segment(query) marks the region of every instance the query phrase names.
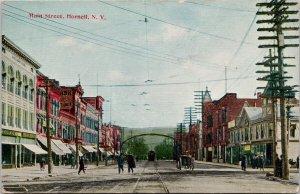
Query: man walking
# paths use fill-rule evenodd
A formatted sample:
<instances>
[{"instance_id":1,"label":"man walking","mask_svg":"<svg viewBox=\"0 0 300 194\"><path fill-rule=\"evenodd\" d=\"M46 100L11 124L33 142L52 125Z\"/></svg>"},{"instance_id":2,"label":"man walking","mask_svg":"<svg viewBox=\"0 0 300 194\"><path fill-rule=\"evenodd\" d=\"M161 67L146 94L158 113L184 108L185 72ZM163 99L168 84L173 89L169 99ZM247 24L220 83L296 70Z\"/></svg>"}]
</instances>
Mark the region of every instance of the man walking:
<instances>
[{"instance_id":1,"label":"man walking","mask_svg":"<svg viewBox=\"0 0 300 194\"><path fill-rule=\"evenodd\" d=\"M83 158L82 156L79 162L79 169L78 174L80 174L81 170L84 172L85 175L84 163Z\"/></svg>"},{"instance_id":2,"label":"man walking","mask_svg":"<svg viewBox=\"0 0 300 194\"><path fill-rule=\"evenodd\" d=\"M124 167L123 169L124 163L124 157L123 153L121 153L118 159L118 169L119 175L122 169L122 172L124 172Z\"/></svg>"}]
</instances>

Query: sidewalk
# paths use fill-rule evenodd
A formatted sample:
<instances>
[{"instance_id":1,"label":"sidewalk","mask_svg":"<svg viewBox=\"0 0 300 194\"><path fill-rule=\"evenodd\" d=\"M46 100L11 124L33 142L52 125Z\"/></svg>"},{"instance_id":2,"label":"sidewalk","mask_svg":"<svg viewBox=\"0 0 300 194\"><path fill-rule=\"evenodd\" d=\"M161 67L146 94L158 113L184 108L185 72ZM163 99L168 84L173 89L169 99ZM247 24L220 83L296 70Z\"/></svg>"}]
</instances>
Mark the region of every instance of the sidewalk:
<instances>
[{"instance_id":1,"label":"sidewalk","mask_svg":"<svg viewBox=\"0 0 300 194\"><path fill-rule=\"evenodd\" d=\"M61 165L59 166L53 166L52 170L52 174L48 174L48 166L46 165L44 171L41 171L39 165L31 167L26 167L15 169L1 169L2 182L5 183L9 183L26 181L35 180L42 178L45 178L51 176L57 176L62 174L77 173L78 173L78 169L72 169L70 165L66 166ZM87 169L86 168L87 171L92 169L104 167L105 166L104 162L100 162L99 167L94 164L88 164L86 165Z\"/></svg>"},{"instance_id":2,"label":"sidewalk","mask_svg":"<svg viewBox=\"0 0 300 194\"><path fill-rule=\"evenodd\" d=\"M278 181L286 183L295 184L299 185L299 172L297 169L293 168L291 169L290 170L290 179L288 180L283 180L277 177L271 176L266 177L266 179L274 181ZM195 160L195 163L211 165L221 166L231 168L241 169L242 168L238 165L225 163L217 163L211 162L199 161ZM264 168L264 171L260 171L260 169L253 169L252 167L248 167L246 170L246 173L255 173L266 174L269 172L273 172L273 168Z\"/></svg>"}]
</instances>

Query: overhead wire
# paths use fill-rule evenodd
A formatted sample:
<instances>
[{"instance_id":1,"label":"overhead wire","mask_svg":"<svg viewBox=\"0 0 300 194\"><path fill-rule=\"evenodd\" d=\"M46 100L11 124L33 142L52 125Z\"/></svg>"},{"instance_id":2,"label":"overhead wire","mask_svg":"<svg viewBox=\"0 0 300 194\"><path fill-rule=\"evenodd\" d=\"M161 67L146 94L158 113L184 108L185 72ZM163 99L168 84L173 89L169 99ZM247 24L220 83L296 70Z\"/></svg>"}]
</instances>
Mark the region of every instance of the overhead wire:
<instances>
[{"instance_id":1,"label":"overhead wire","mask_svg":"<svg viewBox=\"0 0 300 194\"><path fill-rule=\"evenodd\" d=\"M45 25L60 29L80 36L101 42L101 43L110 45L115 46L126 50L125 51L121 50L119 50L117 51L122 52L129 53L128 50L128 49L133 51L135 52L139 52L140 55L141 53L144 58L146 56L142 54L146 54L146 52L143 52L131 49L117 45L113 45L113 44L102 41L98 39L93 38L85 35L75 33L75 32L59 27L46 23L39 21L30 19L32 20L29 21L35 21L33 22L41 23ZM46 29L44 26L44 29L48 30L68 36L86 41L94 44L96 43L89 41L76 37L73 35L68 35L64 33L61 33L57 31L50 29ZM204 62L212 65L207 65L208 68L215 68L217 69L214 69L218 71L219 67L219 65L214 63L208 62ZM80 30L80 29L70 26L45 18L43 19L45 19L52 22L71 28L78 30ZM177 62L165 60L170 58L163 58L163 60L162 61L171 63L176 65L180 66L183 65ZM3 10L23 18L28 19L28 18L16 13L3 9ZM14 18L16 19L30 24L38 27L42 27L41 26L19 19L15 17ZM9 6L22 11L28 13L27 11L8 5ZM151 54L153 57L162 57L162 56ZM179 58L177 56L177 61L182 59L185 60L187 59ZM115 48L107 47L106 45L106 48L110 49L114 49ZM6 14L6 16L13 17L13 16ZM101 46L103 45L96 44L97 45ZM159 59L153 58L151 58L157 60ZM203 65L204 64L199 65L202 67ZM86 32L88 31L85 31L81 30L81 31ZM132 44L126 43L130 45ZM131 53L129 54L133 54L135 53ZM205 63L204 66L206 66ZM171 56L173 55L168 55Z\"/></svg>"},{"instance_id":2,"label":"overhead wire","mask_svg":"<svg viewBox=\"0 0 300 194\"><path fill-rule=\"evenodd\" d=\"M109 45L116 46L105 42L103 42L97 39L83 35L80 35L80 36L97 41L95 42L79 37L74 35L66 34L67 33L57 31L50 28L47 28L43 26L32 23L27 21L8 14L7 13L3 13L4 15L15 19L26 23L28 24L42 28L45 30L51 31L56 33L71 37L77 39L97 45L105 48L123 53L133 54L137 56L146 57L147 57L144 52L141 52L123 47L117 46L122 49L119 49L101 44L97 43L98 42L101 42ZM162 61L174 64L180 66L180 64L175 62L162 59L154 55L150 58L161 62ZM52 26L61 30L63 30L75 34L77 34L73 32L68 30L57 27L54 26L49 24L46 24L43 22L38 21L34 20L30 20L32 21L50 26ZM20 16L18 17L23 17L27 19L26 17L19 15L20 14L12 13L14 14ZM4 11L10 12L8 11L4 9Z\"/></svg>"},{"instance_id":3,"label":"overhead wire","mask_svg":"<svg viewBox=\"0 0 300 194\"><path fill-rule=\"evenodd\" d=\"M170 25L183 29L190 31L196 32L200 34L202 34L213 37L217 38L231 41L235 42L239 42L241 41L237 40L223 36L209 33L201 31L188 27L183 26L169 22L165 20L161 19L151 16L136 12L129 9L124 8L116 5L105 2L101 0L97 0L97 2L120 9L131 13L145 17L150 18L153 20L157 21ZM246 43L249 44L253 44L251 43Z\"/></svg>"}]
</instances>

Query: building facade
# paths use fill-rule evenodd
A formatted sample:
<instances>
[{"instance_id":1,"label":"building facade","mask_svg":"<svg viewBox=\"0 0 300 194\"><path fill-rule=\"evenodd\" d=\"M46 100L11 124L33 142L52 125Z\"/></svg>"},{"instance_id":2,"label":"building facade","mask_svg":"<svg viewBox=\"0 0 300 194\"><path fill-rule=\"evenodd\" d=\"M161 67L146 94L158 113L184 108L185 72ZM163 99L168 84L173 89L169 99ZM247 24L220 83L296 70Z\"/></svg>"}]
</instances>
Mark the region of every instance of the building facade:
<instances>
[{"instance_id":1,"label":"building facade","mask_svg":"<svg viewBox=\"0 0 300 194\"><path fill-rule=\"evenodd\" d=\"M232 120L237 117L240 113L245 103L255 107L257 106L260 107L262 103L262 100L259 96L257 99L237 98L237 93L226 93L221 99L210 102L205 102L203 108L202 121L202 136L204 153L203 158L205 161L216 162L226 162L226 147L229 143L229 137L228 122Z\"/></svg>"},{"instance_id":2,"label":"building facade","mask_svg":"<svg viewBox=\"0 0 300 194\"><path fill-rule=\"evenodd\" d=\"M3 35L2 38L2 164L3 168L21 167L27 165L35 165L37 155L42 154L47 154L41 148L36 145L36 139L37 137L35 128L36 118L35 109L36 105L35 96L36 91L35 87L36 81L36 70L40 68L41 65L33 59L24 51Z\"/></svg>"},{"instance_id":3,"label":"building facade","mask_svg":"<svg viewBox=\"0 0 300 194\"><path fill-rule=\"evenodd\" d=\"M230 160L226 161L229 163L237 164L243 154L246 156L249 164L253 166L257 157L263 157L266 166L271 166L273 163L273 136L274 130L273 113L271 109L272 105L271 100L267 98L264 98L262 107L244 107L239 116L235 120L231 121L229 131L230 129L230 142L227 153ZM289 118L287 124L289 133L289 140L288 153L289 159L295 161L299 153L299 104L298 100L294 99L290 101L294 106L292 109L295 117ZM276 148L276 152L280 157L281 153L281 131L279 103L278 103L275 109L277 113L276 126L276 140L277 144Z\"/></svg>"}]
</instances>

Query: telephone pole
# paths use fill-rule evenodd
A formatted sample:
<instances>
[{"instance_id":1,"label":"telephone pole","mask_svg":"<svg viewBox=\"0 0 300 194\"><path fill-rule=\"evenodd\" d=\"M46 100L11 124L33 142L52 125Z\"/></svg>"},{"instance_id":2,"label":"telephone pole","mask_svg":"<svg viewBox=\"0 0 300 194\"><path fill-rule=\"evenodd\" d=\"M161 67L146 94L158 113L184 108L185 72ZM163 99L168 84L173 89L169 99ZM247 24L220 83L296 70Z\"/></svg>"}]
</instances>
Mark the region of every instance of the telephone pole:
<instances>
[{"instance_id":1,"label":"telephone pole","mask_svg":"<svg viewBox=\"0 0 300 194\"><path fill-rule=\"evenodd\" d=\"M78 169L79 163L79 145L78 143L80 124L78 121L79 112L80 108L79 104L80 106L80 104L77 98L76 103L76 115L75 113L76 119L76 129L75 133L76 137L75 141L76 147L76 169Z\"/></svg>"},{"instance_id":2,"label":"telephone pole","mask_svg":"<svg viewBox=\"0 0 300 194\"><path fill-rule=\"evenodd\" d=\"M47 149L48 155L47 153L48 167L48 174L51 174L52 172L52 156L51 139L50 123L49 108L49 87L58 87L59 83L54 79L49 79L48 77L44 76L43 75L44 79L44 83L43 85L39 85L39 87L45 87L46 97L45 101L46 117L46 127L47 145Z\"/></svg>"},{"instance_id":3,"label":"telephone pole","mask_svg":"<svg viewBox=\"0 0 300 194\"><path fill-rule=\"evenodd\" d=\"M289 10L290 7L297 5L297 2L286 2L286 0L271 0L270 2L262 3L257 3L256 6L266 9L266 11L259 11L255 14L270 17L267 19L257 20L257 24L262 24L273 25L270 27L266 27L258 28L257 31L264 32L271 32L273 36L261 36L257 39L262 40L268 40L275 41L277 44L269 44L259 45L259 48L274 48L277 52L277 56L274 56L261 63L257 63L257 65L262 65L266 67L275 67L269 71L257 71L257 73L265 73L269 74L257 80L269 81L265 89L265 93L267 97L275 97L280 99L280 109L281 137L282 159L282 178L288 181L289 177L288 150L288 128L286 125L286 98L292 98L295 96L295 92L294 88L299 86L286 86L285 83L288 80L294 77L284 75L288 72L284 71L284 67L291 67L292 65L284 64L283 58L294 58L292 57L284 57L283 52L284 48L291 47L298 47L299 44L284 43L286 39L292 40L293 39L297 39L300 37L297 35L290 35L292 33L285 33L289 35L284 35L284 32L289 31L289 32L298 31L300 27L286 27L281 24L291 23L296 23L300 20L297 19L289 18L290 15L299 13L297 10ZM275 114L275 111L272 113Z\"/></svg>"},{"instance_id":4,"label":"telephone pole","mask_svg":"<svg viewBox=\"0 0 300 194\"><path fill-rule=\"evenodd\" d=\"M46 112L46 120L47 136L47 140L48 162L48 174L51 174L52 172L52 157L51 140L50 126L49 111L49 107L48 103L49 99L49 81L47 77L45 78L46 86L45 84L46 90L46 100L45 104Z\"/></svg>"}]
</instances>

